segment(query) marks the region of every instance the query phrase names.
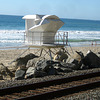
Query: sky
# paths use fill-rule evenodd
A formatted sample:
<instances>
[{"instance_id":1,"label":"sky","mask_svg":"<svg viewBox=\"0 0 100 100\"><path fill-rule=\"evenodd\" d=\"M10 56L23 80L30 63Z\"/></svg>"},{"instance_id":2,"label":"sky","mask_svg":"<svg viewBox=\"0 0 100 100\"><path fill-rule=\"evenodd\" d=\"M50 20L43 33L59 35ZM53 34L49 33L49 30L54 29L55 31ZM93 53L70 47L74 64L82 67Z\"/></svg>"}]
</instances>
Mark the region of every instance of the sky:
<instances>
[{"instance_id":1,"label":"sky","mask_svg":"<svg viewBox=\"0 0 100 100\"><path fill-rule=\"evenodd\" d=\"M0 0L0 14L9 15L22 15L20 16L35 14L39 14L46 15L44 14L52 15L56 15L61 18L79 19L85 19L96 20L100 20L100 0Z\"/></svg>"}]
</instances>

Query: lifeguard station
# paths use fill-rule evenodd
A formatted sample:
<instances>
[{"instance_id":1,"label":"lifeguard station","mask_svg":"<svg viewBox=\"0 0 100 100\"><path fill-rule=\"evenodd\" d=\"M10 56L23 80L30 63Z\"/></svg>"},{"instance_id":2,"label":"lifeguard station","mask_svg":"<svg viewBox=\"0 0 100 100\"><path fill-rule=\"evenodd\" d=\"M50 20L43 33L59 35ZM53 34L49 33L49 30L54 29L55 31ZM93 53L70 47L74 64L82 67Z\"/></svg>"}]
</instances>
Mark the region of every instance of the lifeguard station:
<instances>
[{"instance_id":1,"label":"lifeguard station","mask_svg":"<svg viewBox=\"0 0 100 100\"><path fill-rule=\"evenodd\" d=\"M40 55L41 57L43 50L44 50L46 54L50 54L49 55L52 60L52 56L53 50L52 52L51 48L61 48L65 46L66 44L67 46L68 34L68 33L63 31L59 31L58 33L58 29L62 27L64 24L57 16L53 15L27 15L22 18L25 19L25 40L24 38L25 42L25 46L26 45L31 48L39 48L41 50Z\"/></svg>"}]
</instances>

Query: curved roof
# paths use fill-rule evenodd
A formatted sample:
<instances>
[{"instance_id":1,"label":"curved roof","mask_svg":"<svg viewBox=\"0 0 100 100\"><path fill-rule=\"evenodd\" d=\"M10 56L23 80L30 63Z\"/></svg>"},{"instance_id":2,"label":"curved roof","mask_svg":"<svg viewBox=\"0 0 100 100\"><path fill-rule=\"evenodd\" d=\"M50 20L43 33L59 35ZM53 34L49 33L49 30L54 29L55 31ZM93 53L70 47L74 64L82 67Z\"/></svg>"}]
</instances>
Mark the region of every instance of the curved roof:
<instances>
[{"instance_id":1,"label":"curved roof","mask_svg":"<svg viewBox=\"0 0 100 100\"><path fill-rule=\"evenodd\" d=\"M45 15L45 17L44 15L42 19L58 19L60 18L55 15Z\"/></svg>"},{"instance_id":2,"label":"curved roof","mask_svg":"<svg viewBox=\"0 0 100 100\"><path fill-rule=\"evenodd\" d=\"M60 19L55 15L41 15L35 14L37 15L27 15L22 18L23 19L48 19L46 18L53 19Z\"/></svg>"},{"instance_id":3,"label":"curved roof","mask_svg":"<svg viewBox=\"0 0 100 100\"><path fill-rule=\"evenodd\" d=\"M41 18L45 15L41 15L35 14L37 15L27 15L22 18L23 19L43 19Z\"/></svg>"},{"instance_id":4,"label":"curved roof","mask_svg":"<svg viewBox=\"0 0 100 100\"><path fill-rule=\"evenodd\" d=\"M22 18L24 19L33 19L34 21L38 20L41 21L37 24L29 28L29 30L33 32L33 31L37 31L48 32L56 32L59 28L63 26L65 24L59 19L60 18L55 15L27 15Z\"/></svg>"}]
</instances>

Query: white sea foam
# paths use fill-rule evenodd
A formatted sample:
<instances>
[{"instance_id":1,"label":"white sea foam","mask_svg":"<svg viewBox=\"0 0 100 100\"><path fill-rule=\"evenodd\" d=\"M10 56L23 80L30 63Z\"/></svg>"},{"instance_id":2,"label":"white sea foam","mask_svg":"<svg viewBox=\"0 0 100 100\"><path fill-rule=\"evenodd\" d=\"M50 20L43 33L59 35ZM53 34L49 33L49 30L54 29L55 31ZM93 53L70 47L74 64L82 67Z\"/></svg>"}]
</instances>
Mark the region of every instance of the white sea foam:
<instances>
[{"instance_id":1,"label":"white sea foam","mask_svg":"<svg viewBox=\"0 0 100 100\"><path fill-rule=\"evenodd\" d=\"M24 34L25 30L0 30L0 43L23 43L24 41Z\"/></svg>"},{"instance_id":2,"label":"white sea foam","mask_svg":"<svg viewBox=\"0 0 100 100\"><path fill-rule=\"evenodd\" d=\"M26 31L24 30L0 30L0 33L24 33Z\"/></svg>"},{"instance_id":3,"label":"white sea foam","mask_svg":"<svg viewBox=\"0 0 100 100\"><path fill-rule=\"evenodd\" d=\"M100 34L100 31L80 31L76 30L78 31L64 31L67 32L70 34L96 34L94 33L99 34ZM60 32L62 31L64 30L60 30Z\"/></svg>"},{"instance_id":4,"label":"white sea foam","mask_svg":"<svg viewBox=\"0 0 100 100\"><path fill-rule=\"evenodd\" d=\"M11 45L11 42L12 44L13 42L12 46L13 44L14 46L18 44L19 46L19 42L21 44L22 43L23 45L24 40L24 36L25 30L0 30L0 46L4 45L4 47L7 43L7 45ZM65 31L68 32L68 38L70 41L71 43L73 39L75 43L74 42L74 46L78 40L78 45L80 41L80 43L86 42L84 43L89 43L89 41L96 40L99 42L100 38L100 31ZM60 32L62 32L61 30Z\"/></svg>"},{"instance_id":5,"label":"white sea foam","mask_svg":"<svg viewBox=\"0 0 100 100\"><path fill-rule=\"evenodd\" d=\"M68 32L68 38L71 39L77 39L80 40L78 39L83 40L89 40L100 39L100 31L65 31Z\"/></svg>"},{"instance_id":6,"label":"white sea foam","mask_svg":"<svg viewBox=\"0 0 100 100\"><path fill-rule=\"evenodd\" d=\"M0 40L0 43L23 43L25 41L21 40Z\"/></svg>"}]
</instances>

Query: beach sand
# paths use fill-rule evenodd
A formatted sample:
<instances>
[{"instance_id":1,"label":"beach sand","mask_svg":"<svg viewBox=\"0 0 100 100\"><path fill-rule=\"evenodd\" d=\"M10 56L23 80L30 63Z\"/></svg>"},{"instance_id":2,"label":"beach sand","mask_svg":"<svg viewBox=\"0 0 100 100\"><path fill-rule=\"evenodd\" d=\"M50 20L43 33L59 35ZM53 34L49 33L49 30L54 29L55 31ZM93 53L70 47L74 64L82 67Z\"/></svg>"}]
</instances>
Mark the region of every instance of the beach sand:
<instances>
[{"instance_id":1,"label":"beach sand","mask_svg":"<svg viewBox=\"0 0 100 100\"><path fill-rule=\"evenodd\" d=\"M7 50L0 50L0 63L2 63L6 66L10 66L12 64L8 64L10 63L15 59L19 57L20 54L22 54L21 57L22 57L30 53L35 53L33 54L39 55L39 53L40 53L38 49L30 49L26 51L26 49L9 49ZM99 51L100 53L100 46L95 46L81 47L69 47L69 46L65 49L71 54L72 54L76 51L80 51L83 52L83 53L85 56L89 49L90 50L94 52L94 53L98 54ZM27 52L24 52L25 51Z\"/></svg>"}]
</instances>

